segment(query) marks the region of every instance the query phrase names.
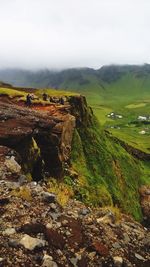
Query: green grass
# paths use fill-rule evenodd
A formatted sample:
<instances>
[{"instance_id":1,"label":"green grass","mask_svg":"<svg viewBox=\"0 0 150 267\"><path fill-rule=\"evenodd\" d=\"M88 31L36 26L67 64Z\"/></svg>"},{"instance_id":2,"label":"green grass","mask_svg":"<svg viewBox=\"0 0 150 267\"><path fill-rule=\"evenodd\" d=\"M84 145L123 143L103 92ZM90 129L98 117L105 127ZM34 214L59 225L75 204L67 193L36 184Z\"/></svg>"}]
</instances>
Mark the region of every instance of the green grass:
<instances>
[{"instance_id":1,"label":"green grass","mask_svg":"<svg viewBox=\"0 0 150 267\"><path fill-rule=\"evenodd\" d=\"M130 104L125 107L131 109L137 108L144 107L146 106L146 103L132 103L134 104Z\"/></svg>"},{"instance_id":2,"label":"green grass","mask_svg":"<svg viewBox=\"0 0 150 267\"><path fill-rule=\"evenodd\" d=\"M135 73L127 72L116 80L109 83L96 79L96 77L91 75L88 76L84 75L83 78L88 79L89 83L81 85L77 81L73 80L73 81L67 80L61 84L60 88L67 88L85 95L87 99L89 104L92 108L100 123L102 127L106 129L111 131L114 135L139 149L144 151L149 152L150 134L144 135L140 135L139 132L145 128L144 126L138 127L128 127L128 124L132 121L136 120L139 115L150 116L150 75L138 77ZM114 112L123 115L123 119L119 120L113 120L108 118L107 116L110 112ZM121 130L117 129L108 129L112 126L119 126Z\"/></svg>"},{"instance_id":3,"label":"green grass","mask_svg":"<svg viewBox=\"0 0 150 267\"><path fill-rule=\"evenodd\" d=\"M69 92L64 90L46 89L36 89L33 91L32 89L31 92L35 94L39 99L32 100L33 103L36 104L51 104L47 101L44 101L42 95L44 94L42 93L47 93L49 97L50 96L60 97L64 96L68 97L74 95L78 95L77 93ZM30 91L21 88L16 89L6 88L6 87L4 88L0 87L0 95L6 95L10 97L11 98L17 97L17 101L26 101L26 97L29 92Z\"/></svg>"},{"instance_id":4,"label":"green grass","mask_svg":"<svg viewBox=\"0 0 150 267\"><path fill-rule=\"evenodd\" d=\"M139 186L149 180L148 175L149 167L143 165L140 161L135 159L129 154L126 151L119 143L113 141L110 136L104 133L95 119L94 119L92 124L87 127L78 128L74 135L72 147L72 166L79 174L76 191L77 195L79 199L89 204L90 203L97 205L104 206L113 204L118 206L121 210L134 216L139 221L142 217L139 199L139 194L138 192ZM100 193L100 187L102 191Z\"/></svg>"},{"instance_id":5,"label":"green grass","mask_svg":"<svg viewBox=\"0 0 150 267\"><path fill-rule=\"evenodd\" d=\"M22 91L14 90L16 89L4 88L0 87L0 95L8 95L9 97L24 96L26 95L26 93Z\"/></svg>"},{"instance_id":6,"label":"green grass","mask_svg":"<svg viewBox=\"0 0 150 267\"><path fill-rule=\"evenodd\" d=\"M97 106L99 105L93 105L91 106L94 112L94 113L99 120L100 124L103 125L106 123L112 122L112 121L111 119L107 117L108 116L106 115L110 113L114 110L106 106L101 105Z\"/></svg>"},{"instance_id":7,"label":"green grass","mask_svg":"<svg viewBox=\"0 0 150 267\"><path fill-rule=\"evenodd\" d=\"M130 145L133 147L134 147L147 153L150 153L150 127L149 130L149 134L147 134L143 135L139 133L139 132L145 127L136 129L136 127L132 127L134 128L130 128L112 129L110 130L112 134Z\"/></svg>"},{"instance_id":8,"label":"green grass","mask_svg":"<svg viewBox=\"0 0 150 267\"><path fill-rule=\"evenodd\" d=\"M97 192L96 187L100 185L105 188L105 194L98 197L101 199L100 203L103 203L102 196L109 194L112 196L113 203L118 205L124 211L131 214L138 220L142 218L140 206L138 190L141 184L150 184L150 167L148 163L135 159L122 148L119 143L115 143L108 137L101 133L99 126L96 126L85 129L79 129L78 133L80 140L74 148L76 152L76 161L73 157L73 165L80 173L81 186L79 191L84 201L90 201L95 203L95 197L92 192ZM138 77L132 73L127 73L115 81L109 83L103 82L99 83L99 81L92 77L88 77L90 82L86 85L81 85L77 82L66 81L60 87L73 90L86 96L89 104L92 108L99 121L99 122L103 129L107 129L110 133L134 147L147 153L150 153L150 128L145 136L138 133L150 125L137 125L133 123L139 115L150 115L150 76L145 77L145 76ZM107 115L112 112L123 115L123 119L119 119L113 120L107 117ZM79 146L82 146L82 152L79 156ZM121 128L119 129L110 129L111 126ZM80 164L83 160L84 164ZM80 157L82 153L82 158L81 160Z\"/></svg>"}]
</instances>

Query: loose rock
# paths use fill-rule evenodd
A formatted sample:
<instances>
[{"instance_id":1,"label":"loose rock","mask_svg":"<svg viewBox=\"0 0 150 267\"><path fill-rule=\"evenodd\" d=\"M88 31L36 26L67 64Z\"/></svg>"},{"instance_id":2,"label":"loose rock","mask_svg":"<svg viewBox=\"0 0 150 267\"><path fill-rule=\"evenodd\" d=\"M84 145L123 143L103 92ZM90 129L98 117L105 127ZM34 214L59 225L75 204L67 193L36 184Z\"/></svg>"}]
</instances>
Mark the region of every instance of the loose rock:
<instances>
[{"instance_id":1,"label":"loose rock","mask_svg":"<svg viewBox=\"0 0 150 267\"><path fill-rule=\"evenodd\" d=\"M53 261L51 256L47 255L44 255L43 260L43 262L42 267L58 267L58 264L57 266L56 262Z\"/></svg>"},{"instance_id":2,"label":"loose rock","mask_svg":"<svg viewBox=\"0 0 150 267\"><path fill-rule=\"evenodd\" d=\"M114 267L122 267L123 263L123 258L119 256L115 256L114 258L113 256Z\"/></svg>"},{"instance_id":3,"label":"loose rock","mask_svg":"<svg viewBox=\"0 0 150 267\"><path fill-rule=\"evenodd\" d=\"M27 235L23 235L25 236L20 240L20 244L22 245L27 249L32 251L33 250L36 248L40 248L45 246L45 241L42 240L37 238L33 238L30 236L26 234Z\"/></svg>"},{"instance_id":4,"label":"loose rock","mask_svg":"<svg viewBox=\"0 0 150 267\"><path fill-rule=\"evenodd\" d=\"M56 195L51 193L45 192L44 192L41 194L43 201L50 203L54 203L56 200Z\"/></svg>"},{"instance_id":5,"label":"loose rock","mask_svg":"<svg viewBox=\"0 0 150 267\"><path fill-rule=\"evenodd\" d=\"M8 236L12 235L16 233L16 230L13 228L7 228L3 233L3 234Z\"/></svg>"}]
</instances>

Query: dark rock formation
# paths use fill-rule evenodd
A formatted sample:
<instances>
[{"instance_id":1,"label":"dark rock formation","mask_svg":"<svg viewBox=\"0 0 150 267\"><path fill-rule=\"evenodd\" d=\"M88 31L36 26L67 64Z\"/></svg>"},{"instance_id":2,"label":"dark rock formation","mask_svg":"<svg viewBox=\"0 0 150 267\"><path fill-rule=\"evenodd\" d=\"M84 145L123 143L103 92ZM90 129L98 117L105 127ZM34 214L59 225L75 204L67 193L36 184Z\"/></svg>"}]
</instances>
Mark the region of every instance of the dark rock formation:
<instances>
[{"instance_id":1,"label":"dark rock formation","mask_svg":"<svg viewBox=\"0 0 150 267\"><path fill-rule=\"evenodd\" d=\"M141 204L143 215L143 223L144 223L146 227L150 227L150 186L146 185L148 186L142 186L139 191L140 192Z\"/></svg>"},{"instance_id":2,"label":"dark rock formation","mask_svg":"<svg viewBox=\"0 0 150 267\"><path fill-rule=\"evenodd\" d=\"M137 149L126 143L124 141L117 138L113 136L112 135L112 139L116 142L120 144L126 151L134 157L140 160L149 161L150 159L150 153L147 153L138 149ZM106 132L107 134L107 131Z\"/></svg>"},{"instance_id":3,"label":"dark rock formation","mask_svg":"<svg viewBox=\"0 0 150 267\"><path fill-rule=\"evenodd\" d=\"M72 136L75 125L75 117L69 114L66 110L64 106L62 110L58 108L55 111L53 106L46 110L46 112L38 111L24 107L11 103L5 103L2 101L0 101L0 145L3 146L8 147L10 150L13 149L19 154L21 162L21 166L26 173L31 173L32 177L37 180L41 179L47 172L49 176L58 177L62 177L63 173L63 164L68 161L70 156ZM2 154L2 148L1 151Z\"/></svg>"},{"instance_id":4,"label":"dark rock formation","mask_svg":"<svg viewBox=\"0 0 150 267\"><path fill-rule=\"evenodd\" d=\"M76 123L77 127L88 126L91 124L92 120L92 115L93 113L90 107L87 106L86 98L83 96L71 96L69 100L69 102L71 106L71 114L75 116L76 120Z\"/></svg>"}]
</instances>

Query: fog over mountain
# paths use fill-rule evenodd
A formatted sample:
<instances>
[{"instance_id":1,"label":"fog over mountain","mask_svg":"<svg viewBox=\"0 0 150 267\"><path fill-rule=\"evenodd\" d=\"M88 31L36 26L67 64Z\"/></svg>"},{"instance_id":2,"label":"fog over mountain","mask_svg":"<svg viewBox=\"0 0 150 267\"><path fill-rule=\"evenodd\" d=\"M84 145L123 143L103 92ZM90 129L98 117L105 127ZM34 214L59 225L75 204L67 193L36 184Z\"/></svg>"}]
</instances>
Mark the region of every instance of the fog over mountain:
<instances>
[{"instance_id":1,"label":"fog over mountain","mask_svg":"<svg viewBox=\"0 0 150 267\"><path fill-rule=\"evenodd\" d=\"M0 33L1 37L0 48L0 68L17 67L17 68L36 69L48 68L51 69L60 69L74 67L86 67L98 68L103 65L115 63L120 64L141 64L150 61L149 49L150 43L149 26L150 28L150 2L146 0L81 0L54 0L0 0Z\"/></svg>"}]
</instances>

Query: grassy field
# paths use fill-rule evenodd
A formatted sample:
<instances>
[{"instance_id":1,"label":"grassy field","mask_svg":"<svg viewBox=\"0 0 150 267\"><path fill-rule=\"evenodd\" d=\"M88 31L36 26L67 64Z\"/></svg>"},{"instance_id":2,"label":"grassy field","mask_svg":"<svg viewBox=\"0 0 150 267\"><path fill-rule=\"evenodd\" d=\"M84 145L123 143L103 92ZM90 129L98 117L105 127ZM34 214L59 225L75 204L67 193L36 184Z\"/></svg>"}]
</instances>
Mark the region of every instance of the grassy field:
<instances>
[{"instance_id":1,"label":"grassy field","mask_svg":"<svg viewBox=\"0 0 150 267\"><path fill-rule=\"evenodd\" d=\"M16 89L10 88L4 87L6 88L0 87L0 95L2 96L6 95L7 96L10 98L16 98L16 101L26 101L26 97L28 93L34 93L35 97L38 97L34 99L36 100L32 100L32 101L35 105L37 103L46 104L44 103L49 104L51 103L48 101L44 101L42 96L44 92L45 93L50 97L50 96L53 97L53 96L58 97L69 96L73 95L77 95L77 93L60 90L50 89L30 89L32 90L26 89L28 90L21 88Z\"/></svg>"},{"instance_id":2,"label":"grassy field","mask_svg":"<svg viewBox=\"0 0 150 267\"><path fill-rule=\"evenodd\" d=\"M100 123L102 127L109 130L113 134L117 137L125 141L131 145L144 151L150 152L150 125L138 124L140 125L134 125L133 121L137 120L138 116L150 116L150 77L148 76L147 78L143 77L138 78L132 74L128 73L129 74L124 75L119 79L113 82L109 83L103 82L103 84L99 84L95 79L91 79L91 83L86 86L86 85L81 86L77 84L70 83L67 88L74 88L75 91L80 92L86 96L89 104L92 108ZM112 112L123 115L123 119L111 119L106 116ZM146 133L142 135L140 131L146 131ZM64 87L66 86L64 83Z\"/></svg>"},{"instance_id":3,"label":"grassy field","mask_svg":"<svg viewBox=\"0 0 150 267\"><path fill-rule=\"evenodd\" d=\"M13 89L0 87L0 95L6 95L10 97L14 97L18 96L22 97L26 95L26 93L22 91L20 91Z\"/></svg>"}]
</instances>

